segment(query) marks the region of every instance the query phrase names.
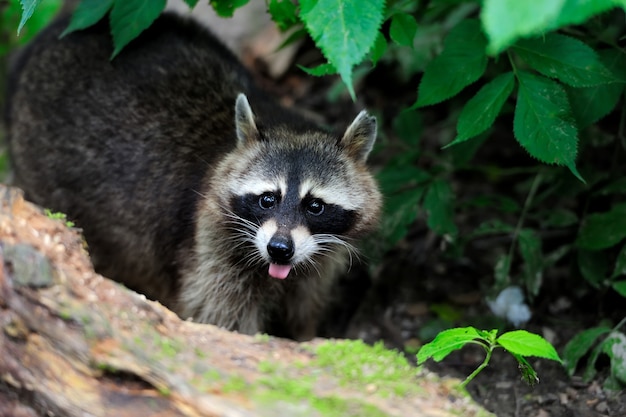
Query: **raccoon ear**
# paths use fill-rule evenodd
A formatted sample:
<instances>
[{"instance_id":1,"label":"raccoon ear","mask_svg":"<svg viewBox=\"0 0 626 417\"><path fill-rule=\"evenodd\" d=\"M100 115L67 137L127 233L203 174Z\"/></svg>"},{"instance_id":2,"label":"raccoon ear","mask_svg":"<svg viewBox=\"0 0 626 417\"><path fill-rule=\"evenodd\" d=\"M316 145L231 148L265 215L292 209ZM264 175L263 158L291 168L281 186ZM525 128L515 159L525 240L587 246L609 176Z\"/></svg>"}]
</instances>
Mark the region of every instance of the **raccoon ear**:
<instances>
[{"instance_id":1,"label":"raccoon ear","mask_svg":"<svg viewBox=\"0 0 626 417\"><path fill-rule=\"evenodd\" d=\"M364 162L372 149L377 135L377 122L375 117L370 115L365 111L361 111L347 129L339 143L343 148L347 150L348 154L355 158Z\"/></svg>"},{"instance_id":2,"label":"raccoon ear","mask_svg":"<svg viewBox=\"0 0 626 417\"><path fill-rule=\"evenodd\" d=\"M243 146L247 141L256 140L259 138L259 133L255 121L254 116L247 98L245 94L240 93L236 99L235 112L235 117L237 140L237 146Z\"/></svg>"}]
</instances>

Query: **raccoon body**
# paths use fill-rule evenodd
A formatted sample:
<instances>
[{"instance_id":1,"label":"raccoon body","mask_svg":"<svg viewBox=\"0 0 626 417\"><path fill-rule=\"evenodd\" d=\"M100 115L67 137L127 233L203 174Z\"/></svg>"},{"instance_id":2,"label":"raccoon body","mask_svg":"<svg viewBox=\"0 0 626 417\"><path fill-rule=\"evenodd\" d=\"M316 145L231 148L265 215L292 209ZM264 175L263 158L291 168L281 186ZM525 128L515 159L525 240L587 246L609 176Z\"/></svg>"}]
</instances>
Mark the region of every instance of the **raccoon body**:
<instances>
[{"instance_id":1,"label":"raccoon body","mask_svg":"<svg viewBox=\"0 0 626 417\"><path fill-rule=\"evenodd\" d=\"M304 340L314 336L317 319L327 300L336 276L345 272L355 251L353 241L375 228L381 204L379 191L364 163L376 137L376 120L362 111L342 135L333 135L275 103L255 86L245 68L213 36L193 22L173 15L164 15L111 62L110 32L105 24L58 39L68 20L62 18L39 35L17 58L11 70L5 118L15 182L31 200L43 206L67 213L83 230L97 271L166 304L181 316L247 333L265 332Z\"/></svg>"}]
</instances>

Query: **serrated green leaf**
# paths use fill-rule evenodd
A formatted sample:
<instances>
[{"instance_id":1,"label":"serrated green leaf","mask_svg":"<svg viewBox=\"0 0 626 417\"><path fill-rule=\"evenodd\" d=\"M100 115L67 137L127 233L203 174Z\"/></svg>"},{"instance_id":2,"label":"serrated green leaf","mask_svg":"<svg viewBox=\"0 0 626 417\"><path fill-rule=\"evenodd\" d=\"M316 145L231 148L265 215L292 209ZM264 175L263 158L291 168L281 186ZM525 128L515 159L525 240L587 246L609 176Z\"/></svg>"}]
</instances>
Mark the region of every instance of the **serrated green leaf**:
<instances>
[{"instance_id":1,"label":"serrated green leaf","mask_svg":"<svg viewBox=\"0 0 626 417\"><path fill-rule=\"evenodd\" d=\"M616 7L625 5L623 1L617 0L595 0L591 1L587 0L565 0L562 8L555 22L551 25L551 29L556 29L568 25L575 25L583 23L592 17Z\"/></svg>"},{"instance_id":2,"label":"serrated green leaf","mask_svg":"<svg viewBox=\"0 0 626 417\"><path fill-rule=\"evenodd\" d=\"M370 52L370 59L373 65L376 66L381 57L384 55L387 49L387 42L384 35L379 31L374 44Z\"/></svg>"},{"instance_id":3,"label":"serrated green leaf","mask_svg":"<svg viewBox=\"0 0 626 417\"><path fill-rule=\"evenodd\" d=\"M518 239L519 250L524 263L523 267L524 275L524 279L528 292L534 296L538 295L543 279L543 257L541 245L541 240L535 231L531 229L522 229L519 234Z\"/></svg>"},{"instance_id":4,"label":"serrated green leaf","mask_svg":"<svg viewBox=\"0 0 626 417\"><path fill-rule=\"evenodd\" d=\"M62 32L61 37L78 30L82 30L95 24L102 19L111 8L115 0L82 0L79 4L72 15L71 20L67 28Z\"/></svg>"},{"instance_id":5,"label":"serrated green leaf","mask_svg":"<svg viewBox=\"0 0 626 417\"><path fill-rule=\"evenodd\" d=\"M592 87L582 88L574 88L566 86L566 89L571 106L579 128L583 128L591 125L610 113L616 106L624 90L624 89L612 84L605 84ZM626 74L626 55L616 48L599 51L598 54L601 62L613 73L616 78L623 78L622 74Z\"/></svg>"},{"instance_id":6,"label":"serrated green leaf","mask_svg":"<svg viewBox=\"0 0 626 417\"><path fill-rule=\"evenodd\" d=\"M114 44L114 50L111 58L114 58L129 42L137 37L144 30L149 27L165 8L166 0L116 0L112 8L110 15L111 32Z\"/></svg>"},{"instance_id":7,"label":"serrated green leaf","mask_svg":"<svg viewBox=\"0 0 626 417\"><path fill-rule=\"evenodd\" d=\"M623 384L626 384L626 335L620 332L614 331L608 337L603 344L603 351L611 358L611 375Z\"/></svg>"},{"instance_id":8,"label":"serrated green leaf","mask_svg":"<svg viewBox=\"0 0 626 417\"><path fill-rule=\"evenodd\" d=\"M583 220L576 243L579 248L591 250L602 250L616 245L626 237L626 203L614 205L608 212L590 214Z\"/></svg>"},{"instance_id":9,"label":"serrated green leaf","mask_svg":"<svg viewBox=\"0 0 626 417\"><path fill-rule=\"evenodd\" d=\"M373 0L366 2L358 0L300 0L301 9L300 16L311 36L326 58L336 68L354 100L355 94L352 84L352 68L361 61L373 46L383 19L385 0Z\"/></svg>"},{"instance_id":10,"label":"serrated green leaf","mask_svg":"<svg viewBox=\"0 0 626 417\"><path fill-rule=\"evenodd\" d=\"M524 330L518 330L507 332L498 337L497 342L506 350L514 354L522 356L530 356L539 357L552 360L559 362L562 362L556 351L552 345L542 337L536 334L531 333Z\"/></svg>"},{"instance_id":11,"label":"serrated green leaf","mask_svg":"<svg viewBox=\"0 0 626 417\"><path fill-rule=\"evenodd\" d=\"M582 178L576 169L575 163L578 142L577 131L565 91L558 83L549 79L520 70L517 75L519 84L518 97L514 118L514 134L517 140L530 155L545 163L567 166L574 175L582 181Z\"/></svg>"},{"instance_id":12,"label":"serrated green leaf","mask_svg":"<svg viewBox=\"0 0 626 417\"><path fill-rule=\"evenodd\" d=\"M211 5L217 14L221 17L232 17L236 9L237 9L247 4L250 0L209 0Z\"/></svg>"},{"instance_id":13,"label":"serrated green leaf","mask_svg":"<svg viewBox=\"0 0 626 417\"><path fill-rule=\"evenodd\" d=\"M600 288L606 278L607 264L606 254L602 252L579 249L577 255L577 259L579 270L586 281L596 289Z\"/></svg>"},{"instance_id":14,"label":"serrated green leaf","mask_svg":"<svg viewBox=\"0 0 626 417\"><path fill-rule=\"evenodd\" d=\"M437 362L439 362L452 352L461 348L475 339L480 339L480 336L476 329L472 327L464 327L445 330L439 333L432 342L426 344L421 347L417 355L418 365L431 358Z\"/></svg>"},{"instance_id":15,"label":"serrated green leaf","mask_svg":"<svg viewBox=\"0 0 626 417\"><path fill-rule=\"evenodd\" d=\"M0 31L4 32L8 37L0 42L0 57L7 54L18 45L23 45L27 43L38 33L49 24L52 19L56 16L63 5L62 0L46 0L45 2L36 4L36 13L26 20L24 12L24 3L20 1L9 1L0 6ZM18 33L18 26L21 22L22 24Z\"/></svg>"},{"instance_id":16,"label":"serrated green leaf","mask_svg":"<svg viewBox=\"0 0 626 417\"><path fill-rule=\"evenodd\" d=\"M390 26L389 35L392 40L399 45L412 47L414 38L417 31L417 23L412 15L405 13L397 13L392 18Z\"/></svg>"},{"instance_id":17,"label":"serrated green leaf","mask_svg":"<svg viewBox=\"0 0 626 417\"><path fill-rule=\"evenodd\" d=\"M617 257L614 270L611 279L614 279L620 276L625 275L626 275L626 245L624 245L620 251Z\"/></svg>"},{"instance_id":18,"label":"serrated green leaf","mask_svg":"<svg viewBox=\"0 0 626 417\"><path fill-rule=\"evenodd\" d=\"M578 39L556 33L550 33L538 38L520 40L513 46L513 50L534 69L546 76L560 81L573 87L587 87L618 82L620 81L609 69L605 67L594 50Z\"/></svg>"},{"instance_id":19,"label":"serrated green leaf","mask_svg":"<svg viewBox=\"0 0 626 417\"><path fill-rule=\"evenodd\" d=\"M481 20L489 41L487 49L490 54L496 54L502 51L515 42L518 38L533 35L543 34L548 27L552 26L558 17L565 0L520 1L516 0L484 0L480 16Z\"/></svg>"},{"instance_id":20,"label":"serrated green leaf","mask_svg":"<svg viewBox=\"0 0 626 417\"><path fill-rule=\"evenodd\" d=\"M454 222L454 195L449 183L441 179L436 179L428 188L423 203L423 207L426 211L428 216L427 223L430 229L441 235L446 234L456 235L458 230Z\"/></svg>"},{"instance_id":21,"label":"serrated green leaf","mask_svg":"<svg viewBox=\"0 0 626 417\"><path fill-rule=\"evenodd\" d=\"M277 25L283 31L288 29L298 22L297 9L296 4L291 0L270 0L268 4L268 10L273 20Z\"/></svg>"},{"instance_id":22,"label":"serrated green leaf","mask_svg":"<svg viewBox=\"0 0 626 417\"><path fill-rule=\"evenodd\" d=\"M599 337L610 332L610 328L604 326L600 327L596 327L585 330L579 333L568 342L563 351L563 358L565 367L569 375L572 376L575 371L579 361L593 346Z\"/></svg>"},{"instance_id":23,"label":"serrated green leaf","mask_svg":"<svg viewBox=\"0 0 626 417\"><path fill-rule=\"evenodd\" d=\"M463 21L450 31L444 42L444 48L441 54L433 59L427 66L418 88L418 98L414 106L419 107L435 104L454 96L481 77L486 69L487 59L485 52L486 40L481 30L479 22L473 19L468 19Z\"/></svg>"},{"instance_id":24,"label":"serrated green leaf","mask_svg":"<svg viewBox=\"0 0 626 417\"><path fill-rule=\"evenodd\" d=\"M514 76L512 72L508 72L500 75L482 87L464 106L459 116L457 127L457 136L452 142L444 147L444 149L450 146L467 140L478 135L491 127L499 113L503 105L513 90L515 84L514 80Z\"/></svg>"},{"instance_id":25,"label":"serrated green leaf","mask_svg":"<svg viewBox=\"0 0 626 417\"><path fill-rule=\"evenodd\" d=\"M19 0L22 7L22 17L18 26L18 31L17 29L18 35L26 23L32 16L36 7L40 4L41 0Z\"/></svg>"}]
</instances>

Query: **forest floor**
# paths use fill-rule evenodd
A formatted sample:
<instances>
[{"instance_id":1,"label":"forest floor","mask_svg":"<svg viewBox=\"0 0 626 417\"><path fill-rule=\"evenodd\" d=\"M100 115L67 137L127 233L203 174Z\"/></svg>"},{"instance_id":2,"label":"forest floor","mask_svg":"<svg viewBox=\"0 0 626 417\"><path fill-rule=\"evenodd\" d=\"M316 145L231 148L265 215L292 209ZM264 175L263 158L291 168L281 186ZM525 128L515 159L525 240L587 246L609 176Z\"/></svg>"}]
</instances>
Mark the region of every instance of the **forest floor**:
<instances>
[{"instance_id":1,"label":"forest floor","mask_svg":"<svg viewBox=\"0 0 626 417\"><path fill-rule=\"evenodd\" d=\"M493 265L496 254L509 249L510 237L489 238L470 242L461 256L452 257L443 250L447 242L427 229L424 219L419 217L403 240L383 257L371 274L354 272L356 278L345 282L346 286L340 294L344 297L333 315L327 336L359 338L371 343L382 340L390 347L406 352L408 358L414 362L416 350L443 329L470 325L487 330L499 328L505 331L516 329L494 316L486 302L493 285ZM609 372L609 358L599 357L595 379L583 381L581 365L574 376L568 375L563 366L549 360L529 358L539 377L539 382L531 387L522 378L516 360L502 350L496 350L488 366L466 387L474 399L499 417L626 417L626 391L605 391L603 384ZM288 73L276 84L267 86L287 103L309 111L340 131L363 106L379 113L380 137L393 142L392 118L415 100L418 80L399 81L391 68L381 67L363 79L358 91L359 103L353 104L343 93L343 98L329 99L340 88L326 79L312 79L297 71ZM603 294L589 290L579 277L572 277L572 261L567 259L545 273L540 293L530 304L532 318L522 328L542 336L553 344L560 354L574 335L607 319L614 324L626 316L625 301L613 293ZM537 164L520 149L508 127L498 132L501 146L486 146L476 154L476 163L533 165ZM429 360L425 366L438 373L464 379L483 362L485 351L477 346L470 346L455 352L438 364ZM450 126L443 122L429 128L428 121L447 119L441 107L424 111L424 136L421 143L432 153L443 152L440 135L450 135ZM459 176L452 185L461 197L476 194L489 194L490 183L479 177ZM460 232L473 230L491 214L486 209L483 218L455 218ZM373 164L384 164L386 156L374 155ZM309 55L302 64L310 66ZM523 175L513 180L528 180ZM343 317L343 322L337 323L338 317Z\"/></svg>"}]
</instances>

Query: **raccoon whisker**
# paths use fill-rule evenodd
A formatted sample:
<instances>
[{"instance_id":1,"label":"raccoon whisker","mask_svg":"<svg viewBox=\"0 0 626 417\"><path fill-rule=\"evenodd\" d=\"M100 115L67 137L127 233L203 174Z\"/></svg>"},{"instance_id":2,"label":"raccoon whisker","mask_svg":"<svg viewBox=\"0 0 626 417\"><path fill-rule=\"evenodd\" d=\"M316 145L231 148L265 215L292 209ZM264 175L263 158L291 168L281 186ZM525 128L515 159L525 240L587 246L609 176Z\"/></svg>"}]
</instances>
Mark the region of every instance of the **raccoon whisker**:
<instances>
[{"instance_id":1,"label":"raccoon whisker","mask_svg":"<svg viewBox=\"0 0 626 417\"><path fill-rule=\"evenodd\" d=\"M339 245L344 247L348 252L351 256L355 256L358 260L360 257L359 250L353 245L345 240L334 235L324 234L317 235L313 235L315 241L319 246L319 252L332 252L335 250L331 247L334 245Z\"/></svg>"},{"instance_id":2,"label":"raccoon whisker","mask_svg":"<svg viewBox=\"0 0 626 417\"><path fill-rule=\"evenodd\" d=\"M318 269L319 263L315 259L309 258L303 262L294 266L294 269L299 268L297 269L301 268L304 269L307 273L311 271L311 268L315 270L318 276L322 277L322 274L319 268Z\"/></svg>"}]
</instances>

